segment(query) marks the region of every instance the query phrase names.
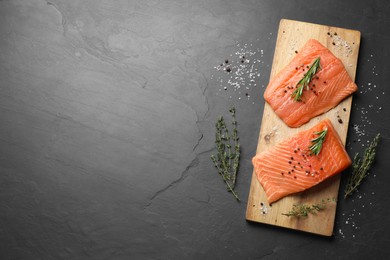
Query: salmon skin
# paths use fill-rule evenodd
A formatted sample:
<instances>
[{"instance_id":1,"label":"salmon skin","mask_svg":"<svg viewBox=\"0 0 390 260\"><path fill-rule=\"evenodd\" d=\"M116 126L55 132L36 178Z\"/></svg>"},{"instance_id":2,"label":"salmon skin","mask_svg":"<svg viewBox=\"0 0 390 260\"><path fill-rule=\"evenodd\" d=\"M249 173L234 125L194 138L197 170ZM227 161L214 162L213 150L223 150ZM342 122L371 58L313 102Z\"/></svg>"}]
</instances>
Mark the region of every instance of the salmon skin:
<instances>
[{"instance_id":1,"label":"salmon skin","mask_svg":"<svg viewBox=\"0 0 390 260\"><path fill-rule=\"evenodd\" d=\"M256 176L258 180L264 188L268 201L270 204L288 195L303 191L316 185L328 178L339 173L351 165L352 162L344 147L337 133L329 119L325 119L310 129L300 132L294 136L285 140L273 147L263 152L256 155L252 160ZM312 140L317 137L318 132L328 129L322 147L318 155L311 154L308 148L313 144Z\"/></svg>"},{"instance_id":2,"label":"salmon skin","mask_svg":"<svg viewBox=\"0 0 390 260\"><path fill-rule=\"evenodd\" d=\"M279 72L276 76L271 79L264 94L265 99L279 117L290 127L299 127L314 117L324 113L336 106L344 99L350 95L358 89L356 84L352 80L348 74L341 60L336 57L332 52L316 40L310 39L302 48L286 67ZM298 82L304 77L311 65L319 56L320 60L320 68L310 82L308 88L305 87L302 93L302 100L298 101L294 100L293 93L296 89Z\"/></svg>"}]
</instances>

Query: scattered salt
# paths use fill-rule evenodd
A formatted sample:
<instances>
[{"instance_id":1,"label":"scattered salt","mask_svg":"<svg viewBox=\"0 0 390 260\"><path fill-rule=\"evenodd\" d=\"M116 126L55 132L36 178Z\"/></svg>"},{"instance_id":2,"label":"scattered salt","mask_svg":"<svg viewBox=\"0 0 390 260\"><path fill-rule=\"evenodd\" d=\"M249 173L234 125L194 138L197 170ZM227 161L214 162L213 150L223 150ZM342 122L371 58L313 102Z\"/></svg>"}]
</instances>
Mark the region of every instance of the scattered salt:
<instances>
[{"instance_id":1,"label":"scattered salt","mask_svg":"<svg viewBox=\"0 0 390 260\"><path fill-rule=\"evenodd\" d=\"M265 215L266 214L269 212L269 209L265 203L261 202L260 205L261 214Z\"/></svg>"},{"instance_id":2,"label":"scattered salt","mask_svg":"<svg viewBox=\"0 0 390 260\"><path fill-rule=\"evenodd\" d=\"M214 67L220 74L217 75L217 81L220 87L227 91L231 90L239 93L237 99L241 100L241 95L243 93L236 91L243 88L244 88L248 91L257 86L256 82L258 82L261 76L260 69L260 64L264 64L262 58L264 54L264 50L258 48L255 50L250 47L254 45L253 43L238 43L237 41L235 51L229 55L230 57L229 59L225 59L224 62L219 63L219 65ZM247 92L245 95L247 100L251 100L251 95ZM212 75L213 80L215 75Z\"/></svg>"}]
</instances>

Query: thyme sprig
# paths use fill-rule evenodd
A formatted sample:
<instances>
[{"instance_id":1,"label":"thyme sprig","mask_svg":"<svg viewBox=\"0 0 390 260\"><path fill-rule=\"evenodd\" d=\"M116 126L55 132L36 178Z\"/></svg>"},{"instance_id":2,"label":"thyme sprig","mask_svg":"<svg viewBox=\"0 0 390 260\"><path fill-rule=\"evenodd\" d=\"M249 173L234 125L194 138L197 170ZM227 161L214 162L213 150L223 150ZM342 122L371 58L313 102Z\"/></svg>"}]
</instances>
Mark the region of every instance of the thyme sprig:
<instances>
[{"instance_id":1,"label":"thyme sprig","mask_svg":"<svg viewBox=\"0 0 390 260\"><path fill-rule=\"evenodd\" d=\"M368 175L368 171L375 159L377 146L380 140L380 133L378 133L370 144L365 150L364 155L362 159L358 157L358 153L355 154L352 166L352 172L348 179L345 190L344 198L350 195L356 190L363 180Z\"/></svg>"},{"instance_id":2,"label":"thyme sprig","mask_svg":"<svg viewBox=\"0 0 390 260\"><path fill-rule=\"evenodd\" d=\"M294 204L291 210L287 213L283 213L281 214L290 217L306 217L310 214L312 214L316 215L316 213L325 209L326 209L328 203L337 201L333 198L331 199L329 198L322 200L318 203L310 205L306 204Z\"/></svg>"},{"instance_id":3,"label":"thyme sprig","mask_svg":"<svg viewBox=\"0 0 390 260\"><path fill-rule=\"evenodd\" d=\"M309 90L309 84L315 75L321 67L320 64L320 57L318 57L311 65L307 72L308 73L305 73L302 79L297 83L295 91L292 93L292 97L294 100L299 102L303 100L302 99L303 91L305 87Z\"/></svg>"},{"instance_id":4,"label":"thyme sprig","mask_svg":"<svg viewBox=\"0 0 390 260\"><path fill-rule=\"evenodd\" d=\"M217 155L211 155L211 159L213 162L219 173L222 177L227 187L228 191L232 193L236 200L240 200L237 194L234 189L236 184L236 180L238 171L240 155L240 147L237 128L236 114L236 110L233 106L229 111L232 117L232 131L231 135L226 125L225 121L223 117L219 117L215 125L216 127L216 141Z\"/></svg>"},{"instance_id":5,"label":"thyme sprig","mask_svg":"<svg viewBox=\"0 0 390 260\"><path fill-rule=\"evenodd\" d=\"M326 127L324 130L317 132L314 133L319 136L311 140L312 144L312 145L309 146L310 154L318 156L321 151L322 147L326 137L328 129Z\"/></svg>"}]
</instances>

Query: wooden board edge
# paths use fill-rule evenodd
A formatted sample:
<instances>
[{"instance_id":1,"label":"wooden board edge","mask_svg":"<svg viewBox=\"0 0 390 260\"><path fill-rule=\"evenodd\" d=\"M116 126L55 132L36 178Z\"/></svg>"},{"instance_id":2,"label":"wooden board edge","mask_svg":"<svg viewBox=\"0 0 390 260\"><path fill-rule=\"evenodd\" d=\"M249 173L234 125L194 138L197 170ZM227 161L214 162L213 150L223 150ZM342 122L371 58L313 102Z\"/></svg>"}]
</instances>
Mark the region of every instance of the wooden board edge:
<instances>
[{"instance_id":1,"label":"wooden board edge","mask_svg":"<svg viewBox=\"0 0 390 260\"><path fill-rule=\"evenodd\" d=\"M326 25L318 23L309 22L294 20L285 18L281 18L279 22L279 28L285 21L299 23L303 24L314 25L326 27L336 29L347 31L351 33L356 33L358 34L358 38L361 38L361 31L354 29L338 27L339 26Z\"/></svg>"}]
</instances>

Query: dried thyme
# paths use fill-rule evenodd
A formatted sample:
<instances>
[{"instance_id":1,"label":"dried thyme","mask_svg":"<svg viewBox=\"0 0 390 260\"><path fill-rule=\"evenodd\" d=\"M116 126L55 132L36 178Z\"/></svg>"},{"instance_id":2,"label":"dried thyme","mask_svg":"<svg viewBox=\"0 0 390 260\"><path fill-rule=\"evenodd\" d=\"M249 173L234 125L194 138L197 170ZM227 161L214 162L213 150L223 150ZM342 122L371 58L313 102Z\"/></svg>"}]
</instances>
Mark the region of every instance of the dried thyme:
<instances>
[{"instance_id":1,"label":"dried thyme","mask_svg":"<svg viewBox=\"0 0 390 260\"><path fill-rule=\"evenodd\" d=\"M377 146L380 140L380 133L378 133L373 140L369 146L365 151L362 159L358 158L358 153L355 154L352 167L352 172L348 179L345 190L344 198L350 195L356 190L363 180L368 174L368 171L375 159Z\"/></svg>"},{"instance_id":2,"label":"dried thyme","mask_svg":"<svg viewBox=\"0 0 390 260\"><path fill-rule=\"evenodd\" d=\"M323 210L326 209L327 204L335 201L334 197L333 199L327 198L329 199L324 199L319 203L314 204L310 205L306 204L294 204L291 210L287 213L283 213L281 214L290 217L306 217L310 214L314 214L314 215L318 212Z\"/></svg>"},{"instance_id":3,"label":"dried thyme","mask_svg":"<svg viewBox=\"0 0 390 260\"><path fill-rule=\"evenodd\" d=\"M219 117L215 125L216 127L216 140L215 140L217 151L217 155L211 155L211 159L213 162L219 173L222 177L227 187L228 191L232 193L236 200L240 200L237 194L234 189L235 187L239 164L240 154L240 146L238 142L239 138L238 139L237 123L235 115L236 111L233 106L229 111L232 117L232 131L231 135L226 125L225 121L223 117Z\"/></svg>"}]
</instances>

